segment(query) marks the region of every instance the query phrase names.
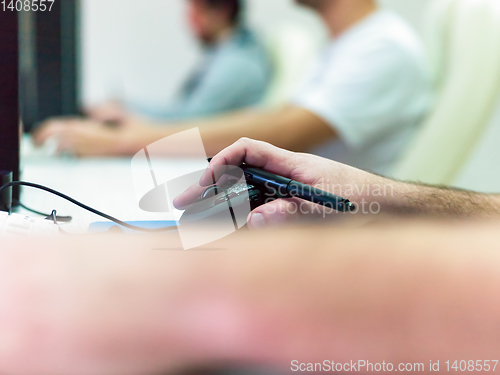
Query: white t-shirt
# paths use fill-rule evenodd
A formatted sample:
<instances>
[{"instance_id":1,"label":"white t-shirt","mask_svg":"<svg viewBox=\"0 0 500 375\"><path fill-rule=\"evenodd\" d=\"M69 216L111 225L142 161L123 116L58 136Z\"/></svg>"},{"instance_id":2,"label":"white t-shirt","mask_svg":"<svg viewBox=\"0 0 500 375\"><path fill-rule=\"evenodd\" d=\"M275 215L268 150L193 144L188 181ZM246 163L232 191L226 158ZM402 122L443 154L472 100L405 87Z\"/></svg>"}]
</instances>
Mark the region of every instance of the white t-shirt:
<instances>
[{"instance_id":1,"label":"white t-shirt","mask_svg":"<svg viewBox=\"0 0 500 375\"><path fill-rule=\"evenodd\" d=\"M333 127L340 136L340 140L327 143L312 151L316 154L363 169L387 175L391 168L414 134L418 125L426 114L431 104L431 84L422 48L414 31L401 17L387 10L380 10L366 18L329 44L293 100L293 104L311 111L322 118Z\"/></svg>"}]
</instances>

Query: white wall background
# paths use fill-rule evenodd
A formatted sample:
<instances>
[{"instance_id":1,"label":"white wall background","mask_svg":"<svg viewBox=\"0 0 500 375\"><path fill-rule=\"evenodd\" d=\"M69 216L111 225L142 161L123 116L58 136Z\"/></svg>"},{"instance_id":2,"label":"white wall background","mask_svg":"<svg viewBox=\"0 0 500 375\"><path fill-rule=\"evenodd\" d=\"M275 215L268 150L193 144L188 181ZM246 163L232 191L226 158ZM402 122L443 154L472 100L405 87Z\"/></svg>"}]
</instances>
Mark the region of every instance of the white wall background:
<instances>
[{"instance_id":1,"label":"white wall background","mask_svg":"<svg viewBox=\"0 0 500 375\"><path fill-rule=\"evenodd\" d=\"M195 63L199 52L197 45L190 36L184 22L184 0L82 0L82 57L81 96L84 104L92 104L110 98L117 99L136 104L159 106L167 101ZM294 0L249 0L249 18L252 25L264 32L270 28L283 23L299 23L320 34L322 30L321 24L314 14L294 5ZM424 9L432 0L379 0L385 5L399 12L420 30Z\"/></svg>"}]
</instances>

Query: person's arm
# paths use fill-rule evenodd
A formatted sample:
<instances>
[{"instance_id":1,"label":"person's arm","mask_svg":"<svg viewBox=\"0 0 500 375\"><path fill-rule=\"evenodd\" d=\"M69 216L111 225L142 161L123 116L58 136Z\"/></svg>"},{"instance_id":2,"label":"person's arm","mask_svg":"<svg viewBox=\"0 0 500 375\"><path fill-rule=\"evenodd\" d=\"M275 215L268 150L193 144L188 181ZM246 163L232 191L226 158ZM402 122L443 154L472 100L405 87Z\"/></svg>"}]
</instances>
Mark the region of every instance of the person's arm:
<instances>
[{"instance_id":1,"label":"person's arm","mask_svg":"<svg viewBox=\"0 0 500 375\"><path fill-rule=\"evenodd\" d=\"M476 193L443 187L435 187L396 181L376 175L330 160L307 154L300 154L278 148L266 143L244 138L224 150L212 159L209 169L200 182L201 186L210 186L220 176L212 176L211 169L221 170L220 166L229 165L238 166L244 163L286 177L351 200L358 207L357 214L396 214L425 215L433 217L500 217L500 196ZM253 211L249 219L249 225L254 228L281 223L306 216L319 215L323 217L338 217L338 213L297 199L280 199L259 207ZM199 185L194 187L175 199L175 205L180 208L186 207L199 197Z\"/></svg>"},{"instance_id":2,"label":"person's arm","mask_svg":"<svg viewBox=\"0 0 500 375\"><path fill-rule=\"evenodd\" d=\"M379 226L368 229L350 228L296 229L264 232L259 237L243 231L214 244L220 251L168 251L179 246L174 238L143 236L64 238L51 241L0 239L0 371L4 374L31 375L113 374L119 375L171 373L189 366L214 365L265 364L287 372L295 359L299 363L331 361L349 363L362 360L374 363L423 363L429 373L429 361L441 360L440 371L446 373L446 360L488 360L492 371L499 354L498 328L500 320L498 293L500 286L500 255L496 245L500 239L496 223L483 225L464 224L446 225L401 222L394 226Z\"/></svg>"},{"instance_id":3,"label":"person's arm","mask_svg":"<svg viewBox=\"0 0 500 375\"><path fill-rule=\"evenodd\" d=\"M174 124L152 124L134 119L117 129L110 129L102 127L87 128L86 123L77 124L74 120L70 126L62 126L61 121L49 121L34 134L36 144L42 144L50 138L57 137L66 150L69 150L80 156L109 155L129 155L134 154L141 149L161 139L186 130L199 127L207 154L211 157L243 136L262 140L276 145L280 147L304 152L314 146L335 138L337 133L323 120L308 110L293 106L286 106L280 110L260 111L245 110L204 120ZM179 145L178 149L165 150L165 155L189 155L190 151L188 145Z\"/></svg>"},{"instance_id":4,"label":"person's arm","mask_svg":"<svg viewBox=\"0 0 500 375\"><path fill-rule=\"evenodd\" d=\"M496 218L500 217L500 195L496 194L485 194L443 186L434 186L416 183L405 183L388 180L388 186L394 186L394 193L383 201L385 206L388 211L397 213L414 215L414 214L430 216L436 218Z\"/></svg>"},{"instance_id":5,"label":"person's arm","mask_svg":"<svg viewBox=\"0 0 500 375\"><path fill-rule=\"evenodd\" d=\"M313 147L336 138L337 134L324 120L313 113L300 107L288 105L278 110L265 112L248 112L207 121L191 124L199 127L207 153L212 156L216 154L232 143L243 137L253 138L273 144L279 147L300 152L309 150Z\"/></svg>"},{"instance_id":6,"label":"person's arm","mask_svg":"<svg viewBox=\"0 0 500 375\"><path fill-rule=\"evenodd\" d=\"M276 110L247 110L201 120L163 126L158 124L153 128L143 129L139 138L130 139L131 148L135 150L139 146L143 147L160 139L193 128L199 128L206 151L209 156L213 156L242 137L247 137L260 140L277 145L278 147L300 151L308 150L313 146L332 138L336 135L332 130L323 120L312 113L299 107L291 106L286 106ZM168 154L183 153L186 145L179 145L179 150L165 150ZM132 123L130 128L134 127Z\"/></svg>"}]
</instances>

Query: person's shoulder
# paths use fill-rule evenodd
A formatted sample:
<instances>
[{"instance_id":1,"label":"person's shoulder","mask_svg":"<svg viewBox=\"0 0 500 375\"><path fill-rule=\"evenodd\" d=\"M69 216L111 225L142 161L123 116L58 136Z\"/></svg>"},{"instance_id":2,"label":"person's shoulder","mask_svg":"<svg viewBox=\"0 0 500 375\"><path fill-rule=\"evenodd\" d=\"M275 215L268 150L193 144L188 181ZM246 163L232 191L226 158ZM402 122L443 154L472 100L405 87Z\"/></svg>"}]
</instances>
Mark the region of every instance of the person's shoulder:
<instances>
[{"instance_id":1,"label":"person's shoulder","mask_svg":"<svg viewBox=\"0 0 500 375\"><path fill-rule=\"evenodd\" d=\"M386 53L405 54L410 55L421 54L423 50L421 41L417 33L413 28L405 19L394 12L383 9L376 12L352 27L337 39L333 40L327 48L328 55L343 56L366 56L371 54Z\"/></svg>"},{"instance_id":2,"label":"person's shoulder","mask_svg":"<svg viewBox=\"0 0 500 375\"><path fill-rule=\"evenodd\" d=\"M390 48L395 48L401 52L414 54L416 53L421 54L423 49L421 39L412 25L401 16L395 12L388 10L381 10L374 16L370 25L367 31L371 35L372 43L382 46L386 46Z\"/></svg>"},{"instance_id":3,"label":"person's shoulder","mask_svg":"<svg viewBox=\"0 0 500 375\"><path fill-rule=\"evenodd\" d=\"M249 78L256 79L262 77L267 79L272 70L272 64L266 48L255 40L249 31L245 31L244 36L240 33L222 47L218 49L217 53L214 58L214 62L212 65L214 71L222 72L226 75L236 75L242 78Z\"/></svg>"},{"instance_id":4,"label":"person's shoulder","mask_svg":"<svg viewBox=\"0 0 500 375\"><path fill-rule=\"evenodd\" d=\"M254 31L248 28L244 28L242 27L236 31L232 38L219 52L219 56L225 60L229 60L232 61L237 60L241 63L245 62L252 63L258 62L262 65L270 65L270 60L269 53L261 37Z\"/></svg>"}]
</instances>

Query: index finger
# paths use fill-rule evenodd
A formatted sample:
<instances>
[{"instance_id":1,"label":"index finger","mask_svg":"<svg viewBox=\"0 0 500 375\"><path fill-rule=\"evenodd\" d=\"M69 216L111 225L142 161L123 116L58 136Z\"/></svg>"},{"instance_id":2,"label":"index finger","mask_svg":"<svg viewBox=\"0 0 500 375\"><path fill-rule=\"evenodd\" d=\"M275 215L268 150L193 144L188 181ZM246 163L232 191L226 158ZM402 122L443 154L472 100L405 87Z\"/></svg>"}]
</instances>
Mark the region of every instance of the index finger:
<instances>
[{"instance_id":1,"label":"index finger","mask_svg":"<svg viewBox=\"0 0 500 375\"><path fill-rule=\"evenodd\" d=\"M207 186L212 185L219 180L224 173L224 166L239 166L244 163L257 168L261 168L284 177L291 177L297 165L297 154L271 145L271 144L246 138L243 138L222 151L212 159L207 170L200 179L200 186Z\"/></svg>"},{"instance_id":2,"label":"index finger","mask_svg":"<svg viewBox=\"0 0 500 375\"><path fill-rule=\"evenodd\" d=\"M189 187L186 191L174 199L173 204L176 209L183 210L190 206L190 205L194 203L200 198L202 194L207 188L198 185L194 185Z\"/></svg>"}]
</instances>

